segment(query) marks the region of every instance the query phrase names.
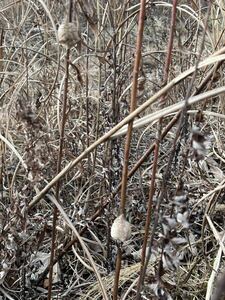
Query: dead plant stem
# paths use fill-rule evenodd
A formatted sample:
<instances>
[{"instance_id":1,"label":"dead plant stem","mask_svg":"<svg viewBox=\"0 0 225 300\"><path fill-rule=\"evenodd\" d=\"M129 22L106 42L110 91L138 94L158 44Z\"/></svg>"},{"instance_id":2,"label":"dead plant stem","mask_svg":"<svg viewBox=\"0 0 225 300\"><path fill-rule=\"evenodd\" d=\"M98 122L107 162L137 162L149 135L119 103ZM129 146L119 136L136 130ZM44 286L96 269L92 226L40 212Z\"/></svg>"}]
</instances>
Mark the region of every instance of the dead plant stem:
<instances>
[{"instance_id":1,"label":"dead plant stem","mask_svg":"<svg viewBox=\"0 0 225 300\"><path fill-rule=\"evenodd\" d=\"M138 77L140 66L141 58L141 54L143 35L144 27L145 9L146 1L142 0L140 2L140 8L138 24L138 29L136 47L136 53L133 72L133 80L131 94L131 103L130 110L131 114L136 108L137 102L137 93ZM126 198L127 187L128 173L128 169L130 149L131 140L132 136L132 132L133 120L128 123L128 130L126 138L124 154L124 158L122 176L121 196L120 205L120 214L125 214ZM122 253L118 247L117 257L115 277L113 291L113 300L117 300L118 292L119 279L121 266Z\"/></svg>"},{"instance_id":2,"label":"dead plant stem","mask_svg":"<svg viewBox=\"0 0 225 300\"><path fill-rule=\"evenodd\" d=\"M144 267L145 263L145 259L150 226L152 213L153 198L155 191L155 183L158 161L160 144L161 140L162 132L162 124L163 118L159 118L158 129L154 150L154 158L152 170L151 181L149 192L149 196L148 203L146 220L145 227L144 239L142 248L141 265L140 274L137 289L136 299L139 300L141 296L141 292L146 270ZM169 74L169 70L172 59L172 54L174 34L175 31L176 15L177 0L173 0L173 6L171 14L171 19L170 32L168 41L167 54L165 63L164 74L164 80L163 85L167 85ZM160 102L160 107L162 107L165 101L166 97L166 93L162 95Z\"/></svg>"},{"instance_id":3,"label":"dead plant stem","mask_svg":"<svg viewBox=\"0 0 225 300\"><path fill-rule=\"evenodd\" d=\"M138 77L140 65L141 57L141 53L143 34L144 27L145 7L145 0L140 0L141 5L138 24L139 24L137 38L136 52L134 65L133 76L133 80L131 94L131 102L130 113L131 113L136 109L137 101L137 93ZM129 162L130 144L131 139L132 135L132 130L133 120L131 120L128 124L128 130L125 144L124 159L122 178L121 197L120 208L120 212L121 214L125 212L126 198L127 182L128 166Z\"/></svg>"},{"instance_id":4,"label":"dead plant stem","mask_svg":"<svg viewBox=\"0 0 225 300\"><path fill-rule=\"evenodd\" d=\"M62 117L62 121L60 125L59 132L60 130L59 148L57 162L57 174L59 174L61 170L62 159L63 155L64 140L64 136L66 119L67 104L68 92L69 68L70 50L70 49L67 49L66 53L65 64L65 76L64 89L63 98ZM49 268L49 277L48 294L47 299L50 300L52 299L52 292L53 272L54 262L56 243L56 227L58 216L58 210L55 204L54 209L53 216L52 233L51 250ZM56 184L56 188L55 195L56 201L59 202L60 193L61 181L60 179ZM70 23L72 20L72 0L70 0L69 3L69 7L68 11L69 19Z\"/></svg>"},{"instance_id":5,"label":"dead plant stem","mask_svg":"<svg viewBox=\"0 0 225 300\"><path fill-rule=\"evenodd\" d=\"M56 176L40 191L38 195L36 195L30 203L28 209L31 209L36 203L42 199L42 198L53 185L70 170L75 166L92 151L100 144L106 141L116 132L125 125L132 120L149 106L153 103L159 98L166 92L168 91L175 85L183 79L190 75L190 74L194 72L195 68L191 67L188 71L186 71L177 77L173 79L164 87L151 97L139 107L122 120L121 122L116 125L97 140L93 143L86 149L75 159L62 169L62 171ZM221 93L219 87L213 95ZM224 60L223 55L219 61ZM225 50L225 46L224 48L223 50Z\"/></svg>"},{"instance_id":6,"label":"dead plant stem","mask_svg":"<svg viewBox=\"0 0 225 300\"><path fill-rule=\"evenodd\" d=\"M196 95L202 92L203 90L211 79L216 69L217 70L223 63L223 61L220 61L208 72L206 76L196 89L192 96ZM155 142L154 144L149 147L149 148L142 156L132 168L129 172L128 174L128 178L129 178L134 175L134 174L139 168L146 160L155 148ZM181 111L179 111L165 128L162 133L161 139L162 138L163 139L171 129L177 122L180 116ZM69 242L54 260L54 265L60 259L64 256L71 247L73 245L77 242L77 238L75 237L74 239ZM99 208L91 218L90 221L93 221L99 216L103 213L104 209L110 202L111 201L107 201L103 203L102 207ZM47 274L49 270L49 265L40 276L37 281L37 285L38 284L44 279ZM81 235L87 230L87 226L84 226L82 230L80 231L80 235ZM121 183L120 183L115 190L114 194L118 192L121 187ZM30 209L36 202L35 200L35 203L30 203ZM37 200L38 200L42 197L38 197ZM222 55L223 51L222 53L220 49L220 52ZM117 131L120 128L118 127ZM47 193L48 189L46 189ZM111 135L113 134L112 132Z\"/></svg>"},{"instance_id":7,"label":"dead plant stem","mask_svg":"<svg viewBox=\"0 0 225 300\"><path fill-rule=\"evenodd\" d=\"M204 29L202 44L201 46L201 50L195 66L195 70L193 73L192 79L189 86L187 90L187 93L185 99L185 103L180 115L180 117L175 137L173 142L172 149L170 153L167 165L163 179L160 195L158 199L155 211L155 217L153 226L149 243L149 248L143 269L143 274L145 274L147 269L148 264L150 259L155 231L158 224L160 209L161 204L162 200L164 197L166 190L168 179L169 179L176 150L176 145L178 144L178 140L181 139L181 132L182 126L186 127L185 118L187 111L188 103L188 99L190 96L191 90L193 86L194 81L198 67L201 55L203 49L204 41L206 30L206 25ZM139 293L137 298L135 299L140 299L140 293ZM160 276L160 274L158 271L158 276ZM208 9L208 13L209 15L209 11ZM176 0L173 1L176 2ZM160 278L157 279L160 280ZM161 265L161 260L160 263Z\"/></svg>"},{"instance_id":8,"label":"dead plant stem","mask_svg":"<svg viewBox=\"0 0 225 300\"><path fill-rule=\"evenodd\" d=\"M63 102L62 117L62 121L60 130L60 134L59 149L57 163L57 174L60 173L61 169L62 157L63 153L64 141L64 134L66 118L67 100L68 87L69 67L69 63L70 51L68 48L66 55L66 66L65 68L66 70L64 88ZM55 253L56 229L56 225L58 216L58 210L56 206L54 208L53 218L52 233L52 238L51 253L49 267L49 279L48 296L48 300L51 300L52 280L53 278L53 270L54 262L53 264ZM55 195L57 201L59 201L60 188L61 184L61 180L58 180L56 184L56 188Z\"/></svg>"}]
</instances>

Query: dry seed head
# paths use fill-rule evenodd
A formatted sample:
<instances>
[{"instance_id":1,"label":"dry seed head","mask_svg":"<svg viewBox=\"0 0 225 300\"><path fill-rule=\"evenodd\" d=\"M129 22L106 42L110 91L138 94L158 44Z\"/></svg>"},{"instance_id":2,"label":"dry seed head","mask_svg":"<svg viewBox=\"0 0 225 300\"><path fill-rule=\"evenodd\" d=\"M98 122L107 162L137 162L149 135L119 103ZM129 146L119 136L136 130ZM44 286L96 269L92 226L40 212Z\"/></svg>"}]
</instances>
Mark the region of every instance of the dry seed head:
<instances>
[{"instance_id":1,"label":"dry seed head","mask_svg":"<svg viewBox=\"0 0 225 300\"><path fill-rule=\"evenodd\" d=\"M116 218L113 223L111 229L111 237L115 240L122 242L123 242L129 239L131 235L131 225L125 218L123 214L122 214Z\"/></svg>"},{"instance_id":2,"label":"dry seed head","mask_svg":"<svg viewBox=\"0 0 225 300\"><path fill-rule=\"evenodd\" d=\"M78 31L77 27L74 23L65 21L59 26L58 31L58 37L59 43L68 49L69 49L76 45L80 40L79 32Z\"/></svg>"}]
</instances>

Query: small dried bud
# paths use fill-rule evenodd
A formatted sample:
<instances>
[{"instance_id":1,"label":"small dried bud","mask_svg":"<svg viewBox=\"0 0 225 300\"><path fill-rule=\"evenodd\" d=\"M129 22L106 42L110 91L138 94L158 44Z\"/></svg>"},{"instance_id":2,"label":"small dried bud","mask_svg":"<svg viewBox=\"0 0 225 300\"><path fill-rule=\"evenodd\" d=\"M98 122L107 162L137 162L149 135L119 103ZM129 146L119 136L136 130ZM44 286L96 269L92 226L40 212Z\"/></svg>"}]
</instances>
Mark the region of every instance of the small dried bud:
<instances>
[{"instance_id":1,"label":"small dried bud","mask_svg":"<svg viewBox=\"0 0 225 300\"><path fill-rule=\"evenodd\" d=\"M116 218L113 223L111 229L111 237L115 240L122 242L123 242L129 239L131 235L131 225L125 218L123 214L122 214Z\"/></svg>"},{"instance_id":2,"label":"small dried bud","mask_svg":"<svg viewBox=\"0 0 225 300\"><path fill-rule=\"evenodd\" d=\"M58 29L58 35L59 43L68 49L69 49L76 45L80 40L79 32L78 31L77 27L74 23L70 22L65 22L61 24Z\"/></svg>"}]
</instances>

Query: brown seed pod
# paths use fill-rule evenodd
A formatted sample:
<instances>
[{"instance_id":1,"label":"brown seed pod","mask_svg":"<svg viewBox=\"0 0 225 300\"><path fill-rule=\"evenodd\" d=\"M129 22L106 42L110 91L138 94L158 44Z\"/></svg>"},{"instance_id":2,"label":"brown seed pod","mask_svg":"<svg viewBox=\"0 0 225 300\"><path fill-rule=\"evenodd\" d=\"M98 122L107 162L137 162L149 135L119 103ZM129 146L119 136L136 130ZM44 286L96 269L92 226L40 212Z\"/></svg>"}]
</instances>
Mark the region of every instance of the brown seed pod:
<instances>
[{"instance_id":1,"label":"brown seed pod","mask_svg":"<svg viewBox=\"0 0 225 300\"><path fill-rule=\"evenodd\" d=\"M70 22L64 22L59 26L58 31L58 36L59 44L60 44L68 49L72 48L74 46L81 40L77 27L74 23Z\"/></svg>"},{"instance_id":2,"label":"brown seed pod","mask_svg":"<svg viewBox=\"0 0 225 300\"><path fill-rule=\"evenodd\" d=\"M116 218L113 223L111 229L111 237L115 240L122 242L123 242L129 239L131 235L131 225L125 218L123 214L122 214Z\"/></svg>"}]
</instances>

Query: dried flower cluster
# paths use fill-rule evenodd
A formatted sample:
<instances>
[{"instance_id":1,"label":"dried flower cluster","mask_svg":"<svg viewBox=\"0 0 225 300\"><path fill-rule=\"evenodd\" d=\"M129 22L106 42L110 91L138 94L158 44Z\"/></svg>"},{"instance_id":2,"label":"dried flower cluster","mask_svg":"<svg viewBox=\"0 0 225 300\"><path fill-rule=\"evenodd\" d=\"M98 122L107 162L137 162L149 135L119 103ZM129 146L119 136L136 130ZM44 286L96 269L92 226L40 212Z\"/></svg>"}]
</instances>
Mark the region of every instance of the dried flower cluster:
<instances>
[{"instance_id":1,"label":"dried flower cluster","mask_svg":"<svg viewBox=\"0 0 225 300\"><path fill-rule=\"evenodd\" d=\"M163 261L163 268L168 269L175 270L179 266L180 260L184 256L178 250L180 245L187 243L186 239L181 236L182 229L188 229L189 225L188 198L184 191L183 185L181 184L178 189L176 194L174 198L174 217L164 217L162 223L163 230L164 246L162 259Z\"/></svg>"},{"instance_id":2,"label":"dried flower cluster","mask_svg":"<svg viewBox=\"0 0 225 300\"><path fill-rule=\"evenodd\" d=\"M177 190L177 193L174 198L173 204L174 208L174 212L172 216L166 216L162 217L161 221L162 227L162 232L161 237L159 240L158 248L156 252L161 254L161 261L159 265L159 273L163 275L165 273L171 271L175 271L179 266L181 261L184 257L184 251L181 251L181 247L187 243L187 240L184 236L183 231L189 227L188 199L188 198L184 190L183 184L181 183ZM172 299L171 295L168 292L164 285L163 281L155 281L150 285L152 290L157 298L158 299Z\"/></svg>"}]
</instances>

